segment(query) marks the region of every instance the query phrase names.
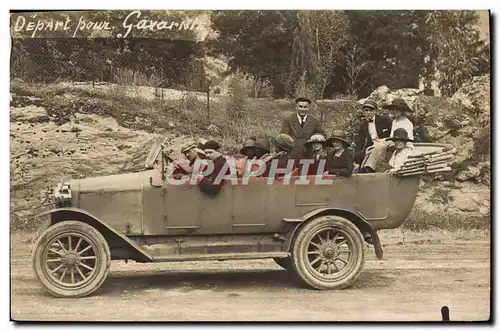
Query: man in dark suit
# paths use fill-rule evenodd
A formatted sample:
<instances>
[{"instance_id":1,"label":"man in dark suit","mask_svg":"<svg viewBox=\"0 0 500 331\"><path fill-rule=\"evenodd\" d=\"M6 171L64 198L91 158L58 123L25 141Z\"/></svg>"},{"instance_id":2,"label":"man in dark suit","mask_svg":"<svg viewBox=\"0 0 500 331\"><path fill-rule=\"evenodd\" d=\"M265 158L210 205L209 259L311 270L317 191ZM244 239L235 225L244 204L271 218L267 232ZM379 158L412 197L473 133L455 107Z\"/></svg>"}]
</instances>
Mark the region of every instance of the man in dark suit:
<instances>
[{"instance_id":1,"label":"man in dark suit","mask_svg":"<svg viewBox=\"0 0 500 331\"><path fill-rule=\"evenodd\" d=\"M326 135L320 124L319 120L308 114L309 108L311 102L309 99L300 97L295 100L296 108L297 112L284 119L281 131L281 133L291 136L294 140L294 148L292 152L292 157L299 157L303 155L305 150L304 144L309 140L312 135L318 133L324 135Z\"/></svg>"},{"instance_id":2,"label":"man in dark suit","mask_svg":"<svg viewBox=\"0 0 500 331\"><path fill-rule=\"evenodd\" d=\"M379 139L388 138L391 132L392 122L391 118L388 116L376 114L378 107L376 102L371 100L366 100L363 105L361 120L356 140L355 149L355 155L354 159L357 164L361 165L367 148L373 145L373 142Z\"/></svg>"},{"instance_id":3,"label":"man in dark suit","mask_svg":"<svg viewBox=\"0 0 500 331\"><path fill-rule=\"evenodd\" d=\"M207 194L212 196L217 195L221 191L224 181L223 176L230 174L230 170L227 164L226 158L219 152L220 147L221 147L219 143L213 140L209 140L203 145L203 149L207 159L213 162L214 167L212 172L209 175L203 176L198 185L201 191ZM223 170L226 173L220 174Z\"/></svg>"}]
</instances>

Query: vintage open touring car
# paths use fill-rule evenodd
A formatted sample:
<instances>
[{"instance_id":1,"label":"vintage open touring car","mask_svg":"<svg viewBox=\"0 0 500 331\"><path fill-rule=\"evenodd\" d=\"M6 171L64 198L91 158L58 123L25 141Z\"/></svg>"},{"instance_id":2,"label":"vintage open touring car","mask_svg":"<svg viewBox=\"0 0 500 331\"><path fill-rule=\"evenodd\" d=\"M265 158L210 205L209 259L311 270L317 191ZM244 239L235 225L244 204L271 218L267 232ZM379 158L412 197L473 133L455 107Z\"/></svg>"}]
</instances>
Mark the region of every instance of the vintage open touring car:
<instances>
[{"instance_id":1,"label":"vintage open touring car","mask_svg":"<svg viewBox=\"0 0 500 331\"><path fill-rule=\"evenodd\" d=\"M56 208L42 215L48 218L47 226L34 245L32 263L34 272L44 288L54 296L65 297L81 297L89 295L100 287L106 279L111 260L131 260L139 262L157 262L272 258L282 267L297 274L310 287L324 290L345 288L356 280L364 266L364 247L366 242L374 246L376 257L382 259L382 250L377 231L401 226L411 211L419 188L420 174L401 176L383 173L354 174L350 177L334 177L332 185L293 185L298 178L292 176L287 186L282 178L268 186L266 178L252 178L248 185L225 184L216 197L203 194L196 185L169 185L165 179L166 155L162 147L157 146L150 152L145 171L74 180L59 184L53 192ZM448 147L440 144L415 143L415 154L431 153Z\"/></svg>"}]
</instances>

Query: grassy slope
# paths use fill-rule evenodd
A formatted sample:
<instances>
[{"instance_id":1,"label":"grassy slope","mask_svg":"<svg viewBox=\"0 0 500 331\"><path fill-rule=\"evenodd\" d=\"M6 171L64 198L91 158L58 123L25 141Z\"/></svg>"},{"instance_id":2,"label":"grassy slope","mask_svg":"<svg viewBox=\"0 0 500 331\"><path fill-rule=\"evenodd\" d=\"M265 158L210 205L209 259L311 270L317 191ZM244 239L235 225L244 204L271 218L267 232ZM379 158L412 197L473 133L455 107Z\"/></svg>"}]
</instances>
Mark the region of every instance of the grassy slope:
<instances>
[{"instance_id":1,"label":"grassy slope","mask_svg":"<svg viewBox=\"0 0 500 331\"><path fill-rule=\"evenodd\" d=\"M151 139L155 134L170 135L178 144L187 136L214 138L221 141L226 152L231 153L236 151L246 136L271 137L279 132L282 118L293 111L293 102L285 100L255 99L244 99L242 103L232 102L226 98L216 96L211 99L209 118L205 98L202 94L177 92L177 96L171 95L169 100L154 98L152 89L139 88L126 90L118 86L99 86L93 89L87 85L60 84L48 85L27 84L15 81L11 85L12 100L11 106L11 210L13 214L11 222L16 228L34 229L37 225L31 218L34 213L33 206L39 204L43 188L54 184L64 178L102 175L119 172L124 162L139 153L147 153ZM490 219L483 217L455 216L440 209L427 212L424 205L414 209L405 227L414 230L418 230L439 227L451 230L456 229L488 228ZM328 133L337 128L343 128L353 135L352 119L358 103L352 101L318 101L318 108L311 113L322 119ZM229 115L235 108L242 109L243 116L236 123Z\"/></svg>"}]
</instances>

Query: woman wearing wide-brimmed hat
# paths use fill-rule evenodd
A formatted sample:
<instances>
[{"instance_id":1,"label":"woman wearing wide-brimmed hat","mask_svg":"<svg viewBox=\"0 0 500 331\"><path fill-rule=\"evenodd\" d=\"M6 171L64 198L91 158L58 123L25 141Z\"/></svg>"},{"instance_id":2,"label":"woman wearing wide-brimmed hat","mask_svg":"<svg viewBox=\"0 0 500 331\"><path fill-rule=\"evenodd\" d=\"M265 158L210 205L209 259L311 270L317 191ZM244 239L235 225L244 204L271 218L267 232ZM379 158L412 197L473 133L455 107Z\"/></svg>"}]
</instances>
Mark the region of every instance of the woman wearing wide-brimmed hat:
<instances>
[{"instance_id":1,"label":"woman wearing wide-brimmed hat","mask_svg":"<svg viewBox=\"0 0 500 331\"><path fill-rule=\"evenodd\" d=\"M349 149L350 143L346 138L346 133L342 130L334 130L332 136L326 140L326 146L330 146L333 147L333 152L329 154L328 165L328 173L339 176L351 176L353 171L354 163L353 155Z\"/></svg>"},{"instance_id":2,"label":"woman wearing wide-brimmed hat","mask_svg":"<svg viewBox=\"0 0 500 331\"><path fill-rule=\"evenodd\" d=\"M256 138L254 137L251 137L247 138L243 145L243 146L240 150L240 154L250 159L254 158L256 155L255 146Z\"/></svg>"},{"instance_id":3,"label":"woman wearing wide-brimmed hat","mask_svg":"<svg viewBox=\"0 0 500 331\"><path fill-rule=\"evenodd\" d=\"M407 104L404 99L400 98L395 98L392 103L383 107L384 108L390 110L390 116L392 119L392 125L391 130L390 137L392 137L395 131L400 128L404 129L408 132L408 137L412 140L414 139L413 134L413 124L407 116L409 113L413 113L413 110Z\"/></svg>"},{"instance_id":4,"label":"woman wearing wide-brimmed hat","mask_svg":"<svg viewBox=\"0 0 500 331\"><path fill-rule=\"evenodd\" d=\"M256 158L256 151L255 147L256 137L251 136L247 138L243 144L243 147L239 151L239 155L234 157L230 156L226 156L226 159L231 160L234 164L238 175L241 176L244 172L246 167L249 162L248 161Z\"/></svg>"},{"instance_id":5,"label":"woman wearing wide-brimmed hat","mask_svg":"<svg viewBox=\"0 0 500 331\"><path fill-rule=\"evenodd\" d=\"M237 171L239 175L243 174L244 172L248 173L256 168L256 164L252 162L252 160L261 159L265 156L269 155L270 151L270 145L269 140L265 138L261 138L257 139L253 137L248 138L243 147L239 152L247 157L241 160L236 160L236 165Z\"/></svg>"},{"instance_id":6,"label":"woman wearing wide-brimmed hat","mask_svg":"<svg viewBox=\"0 0 500 331\"><path fill-rule=\"evenodd\" d=\"M321 175L328 170L328 165L327 167L328 156L329 156L327 151L324 147L326 142L326 140L324 136L320 134L313 134L310 138L304 145L305 148L311 150L311 154L303 159L308 159L314 161L311 163L301 163L300 168L300 173L302 176L302 168L305 164L309 164L306 176Z\"/></svg>"},{"instance_id":7,"label":"woman wearing wide-brimmed hat","mask_svg":"<svg viewBox=\"0 0 500 331\"><path fill-rule=\"evenodd\" d=\"M404 128L399 128L394 131L394 135L386 140L393 141L395 146L395 150L390 159L389 162L391 169L385 172L393 173L397 171L404 164L408 157L412 152L413 149L408 146L407 144L412 142L413 140L409 138L409 134Z\"/></svg>"}]
</instances>

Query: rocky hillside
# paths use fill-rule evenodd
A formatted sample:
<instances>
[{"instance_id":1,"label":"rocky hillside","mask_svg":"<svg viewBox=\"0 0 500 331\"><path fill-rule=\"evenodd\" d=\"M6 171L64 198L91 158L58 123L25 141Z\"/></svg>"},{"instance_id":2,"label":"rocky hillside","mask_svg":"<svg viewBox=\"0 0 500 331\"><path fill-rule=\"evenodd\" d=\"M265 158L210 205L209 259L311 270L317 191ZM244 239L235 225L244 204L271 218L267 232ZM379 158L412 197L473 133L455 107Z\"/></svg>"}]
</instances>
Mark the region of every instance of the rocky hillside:
<instances>
[{"instance_id":1,"label":"rocky hillside","mask_svg":"<svg viewBox=\"0 0 500 331\"><path fill-rule=\"evenodd\" d=\"M39 224L32 217L43 209L44 190L64 179L110 174L126 171L128 166L140 164L148 152L153 140L160 136L168 136L172 148L177 149L189 135L197 137L214 137L221 140L227 153L236 148L248 135L273 136L278 132L283 117L293 109L293 104L286 100L252 99L243 107L247 113L241 125L235 125L228 115L232 105L222 96L213 99L209 120L203 95L185 93L180 91L164 91L164 100L159 102L154 89L137 87L124 89L116 86L95 86L73 84L37 85L14 81L11 85L10 129L11 145L11 223L14 228L35 229ZM452 172L446 175L424 178L411 224L418 229L418 224L433 219L429 226L438 226L442 216L473 220L470 227L477 227L476 221L479 217L482 225L489 224L490 167L489 76L475 78L461 88L453 98L440 98L423 96L420 91L407 89L392 91L382 86L370 95L382 105L401 95L416 111L416 121L428 127L432 141L451 143L458 149L458 156ZM327 132L339 127L352 130L353 116L361 104L348 100L320 100L314 115L322 118Z\"/></svg>"}]
</instances>

